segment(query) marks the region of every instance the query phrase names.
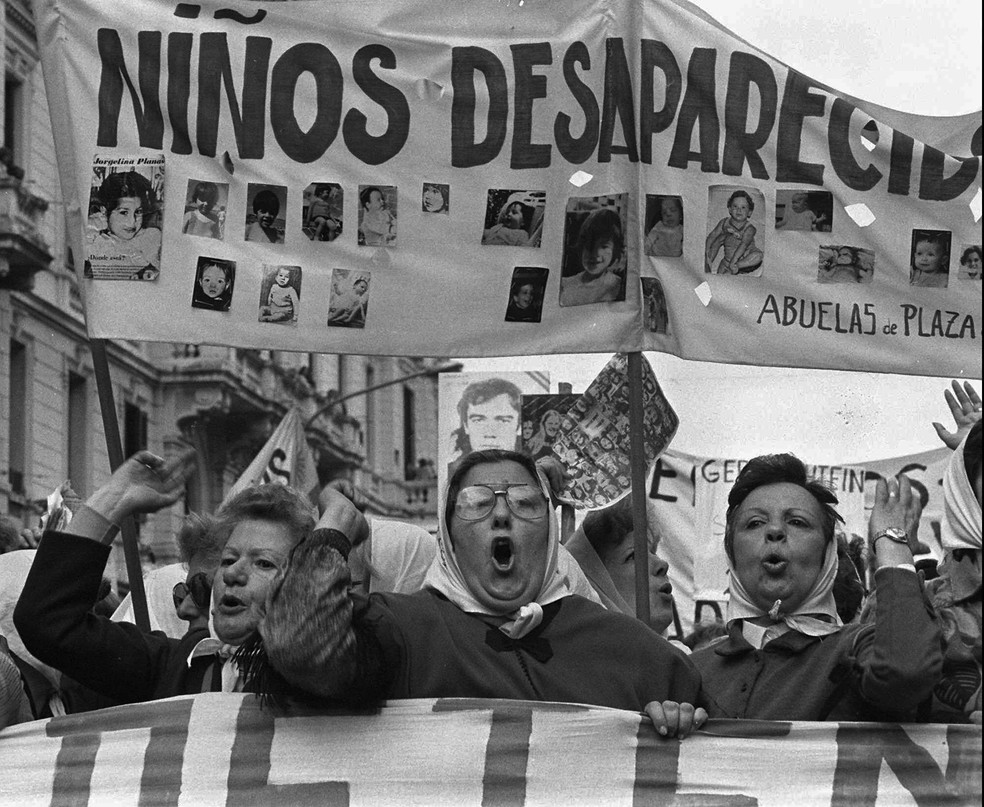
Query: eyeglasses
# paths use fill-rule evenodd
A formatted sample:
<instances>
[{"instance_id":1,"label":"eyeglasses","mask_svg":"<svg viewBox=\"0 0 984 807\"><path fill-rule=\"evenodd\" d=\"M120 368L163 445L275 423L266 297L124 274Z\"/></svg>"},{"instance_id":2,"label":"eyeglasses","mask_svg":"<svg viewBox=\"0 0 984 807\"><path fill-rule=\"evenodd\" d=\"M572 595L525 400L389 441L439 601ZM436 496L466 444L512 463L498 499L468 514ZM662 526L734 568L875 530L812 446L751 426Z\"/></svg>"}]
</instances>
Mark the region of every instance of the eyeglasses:
<instances>
[{"instance_id":1,"label":"eyeglasses","mask_svg":"<svg viewBox=\"0 0 984 807\"><path fill-rule=\"evenodd\" d=\"M203 572L195 573L187 582L182 581L177 583L172 590L172 595L175 608L179 608L185 599L190 593L195 604L200 610L206 610L209 606L211 595L211 583L207 574Z\"/></svg>"},{"instance_id":2,"label":"eyeglasses","mask_svg":"<svg viewBox=\"0 0 984 807\"><path fill-rule=\"evenodd\" d=\"M508 484L495 488L485 485L474 485L460 489L455 501L454 512L461 519L467 521L478 521L489 515L495 507L498 495L504 496L509 510L515 516L523 520L539 520L548 513L548 501L540 489L528 484Z\"/></svg>"}]
</instances>

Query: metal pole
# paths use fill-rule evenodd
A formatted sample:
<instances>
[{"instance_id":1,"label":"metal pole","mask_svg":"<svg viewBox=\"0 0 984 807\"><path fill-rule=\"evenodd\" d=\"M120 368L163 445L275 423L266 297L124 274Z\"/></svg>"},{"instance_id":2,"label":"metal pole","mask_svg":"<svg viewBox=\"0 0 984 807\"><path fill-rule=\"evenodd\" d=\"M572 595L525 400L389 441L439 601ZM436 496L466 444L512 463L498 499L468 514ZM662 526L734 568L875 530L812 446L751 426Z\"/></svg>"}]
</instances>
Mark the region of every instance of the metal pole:
<instances>
[{"instance_id":1,"label":"metal pole","mask_svg":"<svg viewBox=\"0 0 984 807\"><path fill-rule=\"evenodd\" d=\"M636 613L638 618L648 625L651 621L649 578L646 485L646 468L644 438L644 418L642 364L643 358L641 352L630 352L628 356L628 379L630 430L630 457L634 542Z\"/></svg>"},{"instance_id":2,"label":"metal pole","mask_svg":"<svg viewBox=\"0 0 984 807\"><path fill-rule=\"evenodd\" d=\"M111 471L115 471L124 461L123 451L106 350L106 341L102 339L90 339L89 341ZM149 615L141 565L135 524L131 516L126 516L120 525L122 541L135 622L141 630L150 631Z\"/></svg>"},{"instance_id":3,"label":"metal pole","mask_svg":"<svg viewBox=\"0 0 984 807\"><path fill-rule=\"evenodd\" d=\"M460 362L431 368L419 372L380 383L330 400L317 410L305 422L303 427L305 432L319 416L333 407L349 399L364 395L389 386L425 376L436 375L445 372L458 372L463 367Z\"/></svg>"}]
</instances>

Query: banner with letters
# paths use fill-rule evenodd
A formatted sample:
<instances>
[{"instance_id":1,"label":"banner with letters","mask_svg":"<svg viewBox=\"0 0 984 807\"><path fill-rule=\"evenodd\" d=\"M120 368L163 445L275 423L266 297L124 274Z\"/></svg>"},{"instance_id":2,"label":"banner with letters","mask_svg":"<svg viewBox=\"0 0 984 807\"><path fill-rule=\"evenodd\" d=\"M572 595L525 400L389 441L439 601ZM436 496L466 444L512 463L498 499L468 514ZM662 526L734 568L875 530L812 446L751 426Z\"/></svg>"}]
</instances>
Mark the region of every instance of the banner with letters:
<instances>
[{"instance_id":1,"label":"banner with letters","mask_svg":"<svg viewBox=\"0 0 984 807\"><path fill-rule=\"evenodd\" d=\"M649 479L648 498L649 530L652 541L658 541L658 555L669 564L668 576L673 586L673 594L684 635L691 630L696 622L724 615L728 584L724 537L728 494L746 459L698 457L667 449L657 461ZM942 516L942 477L952 452L945 448L926 452L853 465L807 465L808 472L835 492L838 498L837 510L844 520L843 529L847 536L858 535L867 540L867 525L877 479L905 473L924 503L918 537L938 560L943 556L939 541L939 523Z\"/></svg>"},{"instance_id":2,"label":"banner with letters","mask_svg":"<svg viewBox=\"0 0 984 807\"><path fill-rule=\"evenodd\" d=\"M851 807L858 805L980 804L981 793L981 727L969 725L916 725L715 720L683 742L659 739L648 718L633 712L563 703L454 699L392 701L375 712L300 712L287 716L259 706L255 696L214 693L127 706L18 725L0 732L4 769L0 782L0 801L14 806L139 804L361 807L365 805L417 804L547 806L686 804Z\"/></svg>"},{"instance_id":3,"label":"banner with letters","mask_svg":"<svg viewBox=\"0 0 984 807\"><path fill-rule=\"evenodd\" d=\"M526 2L405 0L312 2L35 0L34 7L65 200L91 336L334 353L479 356L653 350L698 360L964 377L981 377L980 171L981 115L931 118L898 112L847 96L790 68L735 36L685 0L530 0Z\"/></svg>"}]
</instances>

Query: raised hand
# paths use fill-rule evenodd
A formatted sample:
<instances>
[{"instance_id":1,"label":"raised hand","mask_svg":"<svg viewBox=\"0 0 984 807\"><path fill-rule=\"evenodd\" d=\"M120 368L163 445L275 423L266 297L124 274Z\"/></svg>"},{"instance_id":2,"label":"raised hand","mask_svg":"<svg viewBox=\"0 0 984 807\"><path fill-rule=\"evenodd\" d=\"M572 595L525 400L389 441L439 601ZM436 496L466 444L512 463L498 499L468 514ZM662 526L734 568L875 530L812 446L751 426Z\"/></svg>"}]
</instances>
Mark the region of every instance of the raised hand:
<instances>
[{"instance_id":1,"label":"raised hand","mask_svg":"<svg viewBox=\"0 0 984 807\"><path fill-rule=\"evenodd\" d=\"M958 380L952 380L951 385L953 392L949 390L944 390L944 396L956 426L955 431L949 432L940 422L933 422L933 426L938 436L948 448L955 450L974 424L981 420L982 410L982 403L981 398L968 381L964 381L962 386Z\"/></svg>"},{"instance_id":2,"label":"raised hand","mask_svg":"<svg viewBox=\"0 0 984 807\"><path fill-rule=\"evenodd\" d=\"M87 499L86 505L113 523L118 523L128 515L155 512L176 502L184 492L185 483L195 470L195 451L190 449L167 460L148 451L139 451L128 459L117 469L106 483Z\"/></svg>"}]
</instances>

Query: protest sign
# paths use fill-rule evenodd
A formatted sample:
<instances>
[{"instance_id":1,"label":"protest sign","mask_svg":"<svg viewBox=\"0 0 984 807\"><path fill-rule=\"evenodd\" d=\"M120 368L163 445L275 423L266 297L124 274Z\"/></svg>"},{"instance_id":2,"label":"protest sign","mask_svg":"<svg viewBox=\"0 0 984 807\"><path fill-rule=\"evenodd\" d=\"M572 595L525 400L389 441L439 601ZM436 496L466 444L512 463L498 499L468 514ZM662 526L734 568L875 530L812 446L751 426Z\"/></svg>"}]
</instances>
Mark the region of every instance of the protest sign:
<instances>
[{"instance_id":1,"label":"protest sign","mask_svg":"<svg viewBox=\"0 0 984 807\"><path fill-rule=\"evenodd\" d=\"M564 488L558 496L560 501L582 508L595 509L609 506L630 491L631 470L630 457L632 440L642 441L646 471L672 440L680 421L664 395L650 365L642 359L642 388L639 392L644 416L642 434L632 434L630 427L630 396L627 355L617 353L561 417L558 435L551 445L551 453L559 459L565 470Z\"/></svg>"},{"instance_id":2,"label":"protest sign","mask_svg":"<svg viewBox=\"0 0 984 807\"><path fill-rule=\"evenodd\" d=\"M981 280L959 263L966 248L979 243L980 115L934 118L897 112L847 96L797 72L738 38L684 1L539 0L531 2L400 0L276 3L37 0L35 13L73 246L93 275L82 282L90 336L353 354L478 356L657 350L696 360L980 377ZM147 175L125 194L103 185L112 174ZM285 266L289 279L271 306L268 283Z\"/></svg>"},{"instance_id":3,"label":"protest sign","mask_svg":"<svg viewBox=\"0 0 984 807\"><path fill-rule=\"evenodd\" d=\"M29 805L69 804L310 805L337 806L424 804L482 805L719 804L770 807L981 803L981 726L811 723L715 720L684 742L658 738L650 720L639 713L573 704L478 699L394 700L374 711L300 711L285 716L249 695L213 693L121 707L14 726L0 732L6 773L0 780L0 799L6 804Z\"/></svg>"},{"instance_id":4,"label":"protest sign","mask_svg":"<svg viewBox=\"0 0 984 807\"><path fill-rule=\"evenodd\" d=\"M522 426L522 405L525 396L545 392L550 387L547 374L535 372L467 373L441 373L439 377L438 444L438 489L443 491L449 478L460 461L472 451L494 449L523 451Z\"/></svg>"}]
</instances>

